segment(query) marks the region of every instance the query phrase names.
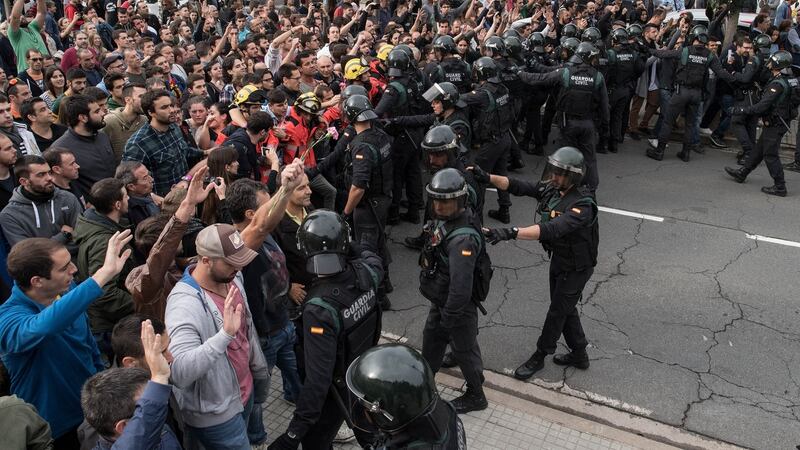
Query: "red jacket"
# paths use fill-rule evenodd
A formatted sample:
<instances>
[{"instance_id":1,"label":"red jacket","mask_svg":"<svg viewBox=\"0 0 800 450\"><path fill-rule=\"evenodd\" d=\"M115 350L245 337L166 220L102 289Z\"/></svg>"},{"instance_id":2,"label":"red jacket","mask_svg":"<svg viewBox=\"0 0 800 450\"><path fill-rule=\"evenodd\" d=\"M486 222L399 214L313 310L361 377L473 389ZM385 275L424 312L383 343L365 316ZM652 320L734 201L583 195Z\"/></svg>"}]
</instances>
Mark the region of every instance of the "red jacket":
<instances>
[{"instance_id":1,"label":"red jacket","mask_svg":"<svg viewBox=\"0 0 800 450\"><path fill-rule=\"evenodd\" d=\"M320 129L324 129L324 125L320 125L312 127L297 113L295 108L292 109L284 124L287 137L279 143L282 150L284 164L289 164L296 158L300 158L306 150L308 145L313 143L315 131ZM313 148L308 153L304 161L305 167L312 168L316 166L316 161Z\"/></svg>"}]
</instances>

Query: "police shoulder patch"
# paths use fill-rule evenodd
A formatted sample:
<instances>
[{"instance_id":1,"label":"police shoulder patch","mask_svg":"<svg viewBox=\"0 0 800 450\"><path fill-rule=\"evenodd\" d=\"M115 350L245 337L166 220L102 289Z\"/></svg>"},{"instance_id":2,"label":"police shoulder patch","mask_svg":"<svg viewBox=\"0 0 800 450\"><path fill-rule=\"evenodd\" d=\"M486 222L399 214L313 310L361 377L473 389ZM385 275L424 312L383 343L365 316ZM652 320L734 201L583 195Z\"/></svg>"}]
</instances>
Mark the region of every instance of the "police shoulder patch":
<instances>
[{"instance_id":1,"label":"police shoulder patch","mask_svg":"<svg viewBox=\"0 0 800 450\"><path fill-rule=\"evenodd\" d=\"M321 327L312 327L314 326L310 327L310 332L313 334L317 334L321 335L324 334L324 329Z\"/></svg>"},{"instance_id":2,"label":"police shoulder patch","mask_svg":"<svg viewBox=\"0 0 800 450\"><path fill-rule=\"evenodd\" d=\"M468 257L472 255L472 250L466 249L462 249L461 252L462 256Z\"/></svg>"},{"instance_id":3,"label":"police shoulder patch","mask_svg":"<svg viewBox=\"0 0 800 450\"><path fill-rule=\"evenodd\" d=\"M770 88L770 91L773 92L777 92L775 88Z\"/></svg>"},{"instance_id":4,"label":"police shoulder patch","mask_svg":"<svg viewBox=\"0 0 800 450\"><path fill-rule=\"evenodd\" d=\"M359 154L361 153L355 155L355 159L364 159L364 158L363 154Z\"/></svg>"},{"instance_id":5,"label":"police shoulder patch","mask_svg":"<svg viewBox=\"0 0 800 450\"><path fill-rule=\"evenodd\" d=\"M578 207L574 207L570 209L572 210L571 211L577 214L580 214L581 213L581 209L577 208Z\"/></svg>"}]
</instances>

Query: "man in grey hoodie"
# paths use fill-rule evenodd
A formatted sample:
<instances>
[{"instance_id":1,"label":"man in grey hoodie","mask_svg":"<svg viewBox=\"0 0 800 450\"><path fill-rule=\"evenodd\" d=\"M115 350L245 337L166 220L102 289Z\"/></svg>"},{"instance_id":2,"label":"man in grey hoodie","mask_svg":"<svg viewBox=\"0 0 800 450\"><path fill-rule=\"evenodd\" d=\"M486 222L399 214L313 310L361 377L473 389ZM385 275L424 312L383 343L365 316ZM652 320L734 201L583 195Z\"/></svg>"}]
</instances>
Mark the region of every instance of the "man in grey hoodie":
<instances>
[{"instance_id":1,"label":"man in grey hoodie","mask_svg":"<svg viewBox=\"0 0 800 450\"><path fill-rule=\"evenodd\" d=\"M49 166L41 156L27 155L18 159L14 167L14 172L18 178L20 186L15 188L9 203L0 213L0 226L5 237L11 246L24 239L34 237L52 238L66 245L74 257L77 249L72 242L73 229L82 210L79 200L73 195L54 186Z\"/></svg>"}]
</instances>

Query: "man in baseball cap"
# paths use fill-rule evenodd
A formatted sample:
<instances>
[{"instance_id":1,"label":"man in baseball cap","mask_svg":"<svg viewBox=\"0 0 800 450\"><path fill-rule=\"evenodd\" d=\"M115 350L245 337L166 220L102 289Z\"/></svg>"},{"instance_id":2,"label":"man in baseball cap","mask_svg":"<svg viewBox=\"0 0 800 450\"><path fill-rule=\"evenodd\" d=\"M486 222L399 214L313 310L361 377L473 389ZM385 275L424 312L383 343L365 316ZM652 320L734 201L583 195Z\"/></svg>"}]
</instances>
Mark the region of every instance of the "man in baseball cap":
<instances>
[{"instance_id":1,"label":"man in baseball cap","mask_svg":"<svg viewBox=\"0 0 800 450\"><path fill-rule=\"evenodd\" d=\"M228 283L233 280L237 272L252 261L258 255L255 251L247 247L241 235L232 225L219 223L207 227L199 233L196 239L196 247L198 256L223 260L228 267L223 270L215 270L215 265L211 263L210 274L221 279L217 282Z\"/></svg>"}]
</instances>

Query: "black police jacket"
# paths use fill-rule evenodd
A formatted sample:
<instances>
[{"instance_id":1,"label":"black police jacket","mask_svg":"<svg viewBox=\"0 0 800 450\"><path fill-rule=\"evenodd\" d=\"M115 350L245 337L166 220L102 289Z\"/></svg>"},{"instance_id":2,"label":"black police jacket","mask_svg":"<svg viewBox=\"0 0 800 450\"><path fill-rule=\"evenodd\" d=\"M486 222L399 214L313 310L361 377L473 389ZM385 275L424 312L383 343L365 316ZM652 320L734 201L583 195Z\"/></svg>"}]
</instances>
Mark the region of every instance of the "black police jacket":
<instances>
[{"instance_id":1,"label":"black police jacket","mask_svg":"<svg viewBox=\"0 0 800 450\"><path fill-rule=\"evenodd\" d=\"M373 127L356 135L348 146L350 160L345 172L345 177L350 179L350 183L355 187L365 189L365 198L382 195L391 197L393 188L393 166L391 152L391 139L386 133L379 129Z\"/></svg>"},{"instance_id":2,"label":"black police jacket","mask_svg":"<svg viewBox=\"0 0 800 450\"><path fill-rule=\"evenodd\" d=\"M559 97L567 95L567 91L574 90L570 94L569 101L559 101L559 112L563 113L568 117L573 116L580 119L592 118L600 123L601 128L608 125L610 115L607 89L602 75L598 74L600 80L590 89L582 89L578 92L574 83L580 79L589 77L583 74L591 74L593 84L596 70L586 65L564 67L548 73L536 73L520 72L519 77L525 83L535 86L559 88ZM567 86L565 86L565 79L569 80Z\"/></svg>"}]
</instances>

